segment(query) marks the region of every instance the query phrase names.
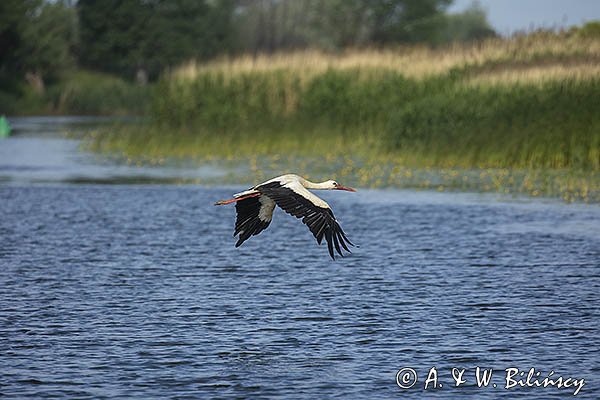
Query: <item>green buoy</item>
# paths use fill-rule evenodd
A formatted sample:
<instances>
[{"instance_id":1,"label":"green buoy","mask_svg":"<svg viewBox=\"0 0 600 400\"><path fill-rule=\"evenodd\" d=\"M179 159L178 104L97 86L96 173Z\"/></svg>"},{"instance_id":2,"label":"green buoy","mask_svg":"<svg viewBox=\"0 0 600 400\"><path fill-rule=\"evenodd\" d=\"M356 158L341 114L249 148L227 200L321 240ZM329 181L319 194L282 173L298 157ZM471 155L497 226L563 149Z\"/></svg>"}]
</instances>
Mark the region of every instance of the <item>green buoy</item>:
<instances>
[{"instance_id":1,"label":"green buoy","mask_svg":"<svg viewBox=\"0 0 600 400\"><path fill-rule=\"evenodd\" d=\"M11 127L8 121L5 117L6 116L0 116L0 137L7 137L9 136L11 131Z\"/></svg>"}]
</instances>

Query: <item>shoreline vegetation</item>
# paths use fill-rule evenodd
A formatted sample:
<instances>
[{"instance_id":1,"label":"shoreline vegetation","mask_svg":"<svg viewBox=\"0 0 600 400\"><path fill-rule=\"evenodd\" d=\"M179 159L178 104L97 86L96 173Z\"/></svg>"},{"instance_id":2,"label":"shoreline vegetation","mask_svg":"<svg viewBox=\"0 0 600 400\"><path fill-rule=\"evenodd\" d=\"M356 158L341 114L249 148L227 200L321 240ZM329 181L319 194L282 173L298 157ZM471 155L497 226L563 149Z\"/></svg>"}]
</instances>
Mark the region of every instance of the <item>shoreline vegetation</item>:
<instances>
[{"instance_id":1,"label":"shoreline vegetation","mask_svg":"<svg viewBox=\"0 0 600 400\"><path fill-rule=\"evenodd\" d=\"M0 90L0 108L5 114L22 116L35 115L62 115L135 116L146 115L149 109L153 84L142 86L113 75L109 74L80 69L78 70L66 71L62 74L64 78L49 83L43 91L38 90L26 83L20 83L21 89L14 92Z\"/></svg>"},{"instance_id":2,"label":"shoreline vegetation","mask_svg":"<svg viewBox=\"0 0 600 400\"><path fill-rule=\"evenodd\" d=\"M330 54L312 51L223 59L203 64L188 63L164 75L151 92L150 123L115 127L89 135L86 145L95 151L117 154L132 160L161 165L167 159L188 159L196 162L242 160L248 171L248 181L262 178L266 171L308 171L311 176L328 176L361 186L382 187L417 187L440 190L460 189L559 197L567 201L600 202L600 37L576 32L537 32L505 39L491 39L469 45L456 45L435 49L416 46L385 50L359 50Z\"/></svg>"}]
</instances>

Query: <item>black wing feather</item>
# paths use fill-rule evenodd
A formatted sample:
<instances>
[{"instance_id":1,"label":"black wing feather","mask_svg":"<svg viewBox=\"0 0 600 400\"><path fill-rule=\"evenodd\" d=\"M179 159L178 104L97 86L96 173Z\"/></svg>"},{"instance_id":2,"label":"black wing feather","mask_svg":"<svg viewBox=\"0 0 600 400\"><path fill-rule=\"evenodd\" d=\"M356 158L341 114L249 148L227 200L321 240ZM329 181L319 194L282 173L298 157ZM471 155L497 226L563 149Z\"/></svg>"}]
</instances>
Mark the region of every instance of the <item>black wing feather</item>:
<instances>
[{"instance_id":1,"label":"black wing feather","mask_svg":"<svg viewBox=\"0 0 600 400\"><path fill-rule=\"evenodd\" d=\"M331 209L319 207L301 195L286 187L281 185L277 182L271 183L255 187L257 191L273 200L276 204L286 212L298 218L302 218L302 222L307 226L320 245L324 236L327 243L329 253L332 259L335 259L334 248L340 256L343 256L342 248L349 252L348 244L353 246L352 242L348 239L338 222L337 222Z\"/></svg>"},{"instance_id":2,"label":"black wing feather","mask_svg":"<svg viewBox=\"0 0 600 400\"><path fill-rule=\"evenodd\" d=\"M236 202L236 211L237 215L235 227L234 236L239 235L238 240L234 247L239 247L244 242L252 236L257 235L270 225L271 220L265 221L261 220L259 217L260 210L263 205L260 200L260 196L252 197Z\"/></svg>"}]
</instances>

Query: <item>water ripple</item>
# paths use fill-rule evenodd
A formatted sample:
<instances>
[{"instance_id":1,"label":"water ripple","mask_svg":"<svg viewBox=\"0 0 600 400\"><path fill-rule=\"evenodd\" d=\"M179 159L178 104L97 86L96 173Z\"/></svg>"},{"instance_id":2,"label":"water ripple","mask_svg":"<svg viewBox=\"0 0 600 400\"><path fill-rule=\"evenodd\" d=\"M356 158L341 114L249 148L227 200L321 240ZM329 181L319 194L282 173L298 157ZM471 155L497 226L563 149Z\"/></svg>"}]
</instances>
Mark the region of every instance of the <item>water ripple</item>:
<instances>
[{"instance_id":1,"label":"water ripple","mask_svg":"<svg viewBox=\"0 0 600 400\"><path fill-rule=\"evenodd\" d=\"M405 365L419 370L421 380L433 365L450 387L452 367L522 368L586 378L586 385L577 398L593 398L599 392L600 302L600 207L543 202L532 203L479 195L422 193L406 191L361 191L355 195L325 194L352 240L361 245L352 256L333 262L298 221L277 211L272 227L237 250L233 246L234 209L212 207L213 200L225 197L232 188L177 187L173 186L17 185L0 187L0 365L0 394L8 397L247 398L479 398L488 394L500 398L569 398L573 392L553 388L509 391L468 387L422 391L422 387L404 391L395 385L395 373Z\"/></svg>"}]
</instances>

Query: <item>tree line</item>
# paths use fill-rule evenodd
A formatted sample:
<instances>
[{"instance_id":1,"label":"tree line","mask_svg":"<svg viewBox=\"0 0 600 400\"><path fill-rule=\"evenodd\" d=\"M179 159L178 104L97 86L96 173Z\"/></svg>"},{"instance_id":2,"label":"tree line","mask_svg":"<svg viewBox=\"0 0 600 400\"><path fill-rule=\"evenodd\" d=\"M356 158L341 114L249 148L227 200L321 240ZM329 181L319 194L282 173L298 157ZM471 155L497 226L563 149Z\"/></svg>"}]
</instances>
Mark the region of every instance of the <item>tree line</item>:
<instances>
[{"instance_id":1,"label":"tree line","mask_svg":"<svg viewBox=\"0 0 600 400\"><path fill-rule=\"evenodd\" d=\"M141 83L156 79L165 69L191 59L206 60L223 54L260 53L312 48L335 51L351 47L380 46L420 43L435 46L454 41L471 41L495 35L482 9L475 4L461 14L449 15L446 10L453 0L75 0L3 0L0 5L0 88L7 90L24 79L39 91L43 91L44 85L79 67L115 74Z\"/></svg>"}]
</instances>

